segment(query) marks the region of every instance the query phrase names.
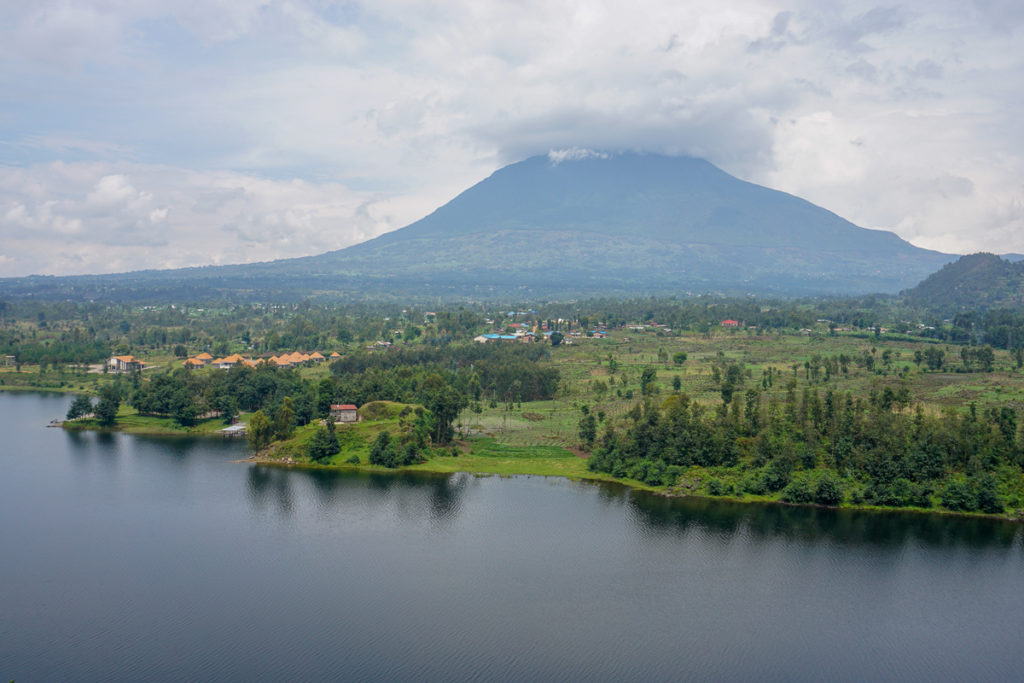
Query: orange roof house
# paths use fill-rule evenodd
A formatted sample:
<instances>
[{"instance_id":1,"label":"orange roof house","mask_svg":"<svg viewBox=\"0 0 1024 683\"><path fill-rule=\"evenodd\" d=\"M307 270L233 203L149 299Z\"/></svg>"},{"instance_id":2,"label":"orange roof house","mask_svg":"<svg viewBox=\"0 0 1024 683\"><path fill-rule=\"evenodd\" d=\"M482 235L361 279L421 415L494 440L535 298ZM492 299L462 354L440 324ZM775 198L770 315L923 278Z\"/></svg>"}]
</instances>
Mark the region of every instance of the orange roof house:
<instances>
[{"instance_id":1,"label":"orange roof house","mask_svg":"<svg viewBox=\"0 0 1024 683\"><path fill-rule=\"evenodd\" d=\"M109 371L119 373L137 370L142 370L147 364L131 355L113 356L107 363L107 367Z\"/></svg>"}]
</instances>

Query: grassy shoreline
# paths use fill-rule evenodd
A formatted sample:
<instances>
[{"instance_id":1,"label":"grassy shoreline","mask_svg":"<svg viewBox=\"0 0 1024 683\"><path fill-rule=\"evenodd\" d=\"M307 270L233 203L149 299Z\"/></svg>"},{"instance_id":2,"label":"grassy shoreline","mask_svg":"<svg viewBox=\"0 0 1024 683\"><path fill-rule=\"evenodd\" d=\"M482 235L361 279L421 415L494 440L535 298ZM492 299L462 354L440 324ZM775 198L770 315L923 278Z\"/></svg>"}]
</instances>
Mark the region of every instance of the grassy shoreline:
<instances>
[{"instance_id":1,"label":"grassy shoreline","mask_svg":"<svg viewBox=\"0 0 1024 683\"><path fill-rule=\"evenodd\" d=\"M474 460L463 456L455 457L438 456L420 464L392 469L368 464L321 464L310 462L288 461L254 454L248 458L237 461L276 468L362 472L389 474L408 472L421 472L431 474L467 473L476 476L494 476L505 477L528 476L558 477L577 482L606 483L670 498L695 498L703 500L745 504L778 505L788 507L813 508L878 513L892 513L945 516L1017 522L1024 522L1024 516L1009 514L994 514L953 511L940 508L900 507L889 507L873 505L857 505L846 503L839 506L827 506L811 503L791 503L768 495L714 496L682 490L677 487L655 487L637 481L614 478L607 474L591 472L584 467L581 471L571 473L546 471L542 468L509 468L500 462L496 463L482 459Z\"/></svg>"},{"instance_id":2,"label":"grassy shoreline","mask_svg":"<svg viewBox=\"0 0 1024 683\"><path fill-rule=\"evenodd\" d=\"M356 465L344 461L357 449L343 450L328 463L316 463L297 455L313 430L300 428L289 442L278 442L260 452L238 461L271 467L381 473L420 472L435 474L469 473L478 476L532 476L559 477L574 481L617 484L631 489L668 497L688 497L743 504L764 504L873 512L925 514L1024 522L1024 518L1018 513L990 514L975 512L958 512L940 508L892 507L846 503L835 507L785 502L775 495L712 496L700 493L696 488L685 484L673 486L651 486L638 481L617 478L587 469L587 459L559 447L507 447L488 437L476 437L463 442L458 456L433 453L426 462L394 469L368 464L364 459ZM92 431L153 436L194 436L227 438L217 432L226 425L216 417L192 427L181 427L171 419L125 414L123 410L115 427L103 427L94 419L66 421L60 426L69 431ZM686 472L687 482L720 474L695 466ZM379 431L384 424L365 424L365 428L372 433Z\"/></svg>"},{"instance_id":3,"label":"grassy shoreline","mask_svg":"<svg viewBox=\"0 0 1024 683\"><path fill-rule=\"evenodd\" d=\"M444 474L463 472L477 475L522 476L555 476L577 481L614 482L633 489L673 497L689 496L730 502L822 506L781 500L781 493L734 495L743 472L717 468L691 467L674 486L654 486L589 470L583 454L567 449L568 438L552 438L550 434L571 434L572 424L545 404L535 402L504 418L511 430L503 429L498 421L500 411L488 410L481 416L466 415L471 421L483 423L484 428L460 443L458 457L452 456L450 449L432 449L426 462L397 469ZM377 472L392 472L396 470L368 464L369 445L380 431L397 429L399 404L394 404L393 415L387 419L367 420L339 428L343 449L325 463L311 463L306 455L308 442L317 428L316 423L297 428L294 436L244 460L262 465ZM113 427L103 427L95 418L61 422L61 427L70 431L95 431L153 436L228 437L218 432L226 426L218 417L204 420L193 426L182 426L169 417L142 416L123 404ZM846 501L836 509L913 512L1024 521L1023 512L1012 508L1001 514L953 511L938 507L887 507ZM722 495L708 495L700 485L712 479L719 479L734 486ZM0 390L74 393L75 389L7 385ZM360 457L360 465L346 462L353 454ZM545 417L543 426L534 420Z\"/></svg>"}]
</instances>

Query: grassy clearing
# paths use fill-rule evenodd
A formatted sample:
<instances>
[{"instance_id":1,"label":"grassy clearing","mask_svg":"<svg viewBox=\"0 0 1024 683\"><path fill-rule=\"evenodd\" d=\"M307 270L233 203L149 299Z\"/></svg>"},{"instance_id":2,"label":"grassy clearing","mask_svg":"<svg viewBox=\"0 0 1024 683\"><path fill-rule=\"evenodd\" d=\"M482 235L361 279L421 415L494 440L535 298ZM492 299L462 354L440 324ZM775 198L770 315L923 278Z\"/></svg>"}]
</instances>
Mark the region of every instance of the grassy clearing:
<instances>
[{"instance_id":1,"label":"grassy clearing","mask_svg":"<svg viewBox=\"0 0 1024 683\"><path fill-rule=\"evenodd\" d=\"M64 428L70 430L84 430L113 431L136 434L157 435L201 435L210 436L215 435L226 426L223 420L215 418L200 421L196 425L187 427L179 424L172 418L166 417L142 416L132 409L122 404L118 412L116 423L113 427L103 427L95 418L80 419L64 423ZM245 421L249 416L242 416L241 421Z\"/></svg>"}]
</instances>

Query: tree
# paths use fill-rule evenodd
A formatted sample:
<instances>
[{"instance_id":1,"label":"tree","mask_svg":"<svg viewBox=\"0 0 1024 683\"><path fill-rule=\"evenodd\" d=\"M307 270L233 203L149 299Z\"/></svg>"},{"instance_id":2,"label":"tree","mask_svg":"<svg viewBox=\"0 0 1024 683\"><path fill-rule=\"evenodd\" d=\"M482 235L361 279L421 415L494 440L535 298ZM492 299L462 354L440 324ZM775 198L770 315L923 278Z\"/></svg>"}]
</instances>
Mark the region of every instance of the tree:
<instances>
[{"instance_id":1,"label":"tree","mask_svg":"<svg viewBox=\"0 0 1024 683\"><path fill-rule=\"evenodd\" d=\"M294 418L295 414L293 404L290 397L285 397L275 413L273 428L275 438L279 440L284 440L290 437L294 428Z\"/></svg>"},{"instance_id":2,"label":"tree","mask_svg":"<svg viewBox=\"0 0 1024 683\"><path fill-rule=\"evenodd\" d=\"M238 409L237 402L234 397L228 394L223 394L217 398L215 403L217 410L219 410L222 418L225 424L231 424L238 413Z\"/></svg>"},{"instance_id":3,"label":"tree","mask_svg":"<svg viewBox=\"0 0 1024 683\"><path fill-rule=\"evenodd\" d=\"M986 472L977 477L976 498L977 509L986 513L1002 513L1004 508L1003 502L998 495L995 478L990 472Z\"/></svg>"},{"instance_id":4,"label":"tree","mask_svg":"<svg viewBox=\"0 0 1024 683\"><path fill-rule=\"evenodd\" d=\"M73 420L93 412L93 405L89 396L83 394L76 397L69 408L66 417L67 420Z\"/></svg>"},{"instance_id":5,"label":"tree","mask_svg":"<svg viewBox=\"0 0 1024 683\"><path fill-rule=\"evenodd\" d=\"M339 452L340 446L335 432L334 423L328 420L327 426L317 430L310 442L308 448L308 454L311 460L319 462L327 459Z\"/></svg>"},{"instance_id":6,"label":"tree","mask_svg":"<svg viewBox=\"0 0 1024 683\"><path fill-rule=\"evenodd\" d=\"M370 464L393 468L398 465L398 454L396 445L387 431L380 432L371 446L369 457Z\"/></svg>"},{"instance_id":7,"label":"tree","mask_svg":"<svg viewBox=\"0 0 1024 683\"><path fill-rule=\"evenodd\" d=\"M686 352L678 352L673 355L673 362L677 365L681 365L686 362L688 357Z\"/></svg>"},{"instance_id":8,"label":"tree","mask_svg":"<svg viewBox=\"0 0 1024 683\"><path fill-rule=\"evenodd\" d=\"M449 443L455 434L452 426L459 414L468 404L467 397L450 385L439 375L435 373L426 378L421 389L422 402L433 415L433 423L432 438L434 443L440 445Z\"/></svg>"},{"instance_id":9,"label":"tree","mask_svg":"<svg viewBox=\"0 0 1024 683\"><path fill-rule=\"evenodd\" d=\"M109 427L114 425L121 400L120 393L115 385L107 385L100 392L99 399L94 412L99 421L102 426Z\"/></svg>"},{"instance_id":10,"label":"tree","mask_svg":"<svg viewBox=\"0 0 1024 683\"><path fill-rule=\"evenodd\" d=\"M554 346L558 346L563 342L564 336L561 332L555 331L550 335L551 345Z\"/></svg>"},{"instance_id":11,"label":"tree","mask_svg":"<svg viewBox=\"0 0 1024 683\"><path fill-rule=\"evenodd\" d=\"M584 447L588 450L592 448L597 435L597 423L594 415L588 413L579 421L578 430L579 438Z\"/></svg>"},{"instance_id":12,"label":"tree","mask_svg":"<svg viewBox=\"0 0 1024 683\"><path fill-rule=\"evenodd\" d=\"M272 442L273 432L272 426L269 420L262 410L258 410L250 419L247 426L247 437L249 448L257 452Z\"/></svg>"},{"instance_id":13,"label":"tree","mask_svg":"<svg viewBox=\"0 0 1024 683\"><path fill-rule=\"evenodd\" d=\"M941 349L934 347L930 347L924 351L924 359L929 369L934 371L942 368L944 362L945 352Z\"/></svg>"},{"instance_id":14,"label":"tree","mask_svg":"<svg viewBox=\"0 0 1024 683\"><path fill-rule=\"evenodd\" d=\"M819 480L814 492L814 501L822 505L831 506L836 506L840 504L843 498L843 493L841 485L837 477L830 472L826 472Z\"/></svg>"},{"instance_id":15,"label":"tree","mask_svg":"<svg viewBox=\"0 0 1024 683\"><path fill-rule=\"evenodd\" d=\"M656 377L656 370L651 367L646 367L642 372L640 379L641 391L644 396L647 396L654 393L655 388L654 381Z\"/></svg>"}]
</instances>

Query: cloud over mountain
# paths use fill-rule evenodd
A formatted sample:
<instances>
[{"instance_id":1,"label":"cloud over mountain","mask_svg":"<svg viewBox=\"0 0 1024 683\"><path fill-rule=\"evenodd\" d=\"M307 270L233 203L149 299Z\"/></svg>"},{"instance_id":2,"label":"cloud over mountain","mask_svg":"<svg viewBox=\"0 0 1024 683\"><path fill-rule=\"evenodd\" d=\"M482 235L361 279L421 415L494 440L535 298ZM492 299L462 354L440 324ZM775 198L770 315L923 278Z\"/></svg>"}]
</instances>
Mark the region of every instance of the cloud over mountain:
<instances>
[{"instance_id":1,"label":"cloud over mountain","mask_svg":"<svg viewBox=\"0 0 1024 683\"><path fill-rule=\"evenodd\" d=\"M7 182L0 191L0 275L161 267L294 255L343 246L414 221L505 163L554 150L644 151L705 157L733 174L808 198L863 226L890 229L921 246L954 251L1024 251L1024 142L1019 124L1024 56L1019 48L1024 10L1008 1L897 3L751 0L611 3L564 1L422 3L405 0L336 3L299 0L140 1L42 0L0 5L0 171ZM59 249L40 249L56 234L69 238ZM205 249L194 249L196 235L208 237Z\"/></svg>"}]
</instances>

